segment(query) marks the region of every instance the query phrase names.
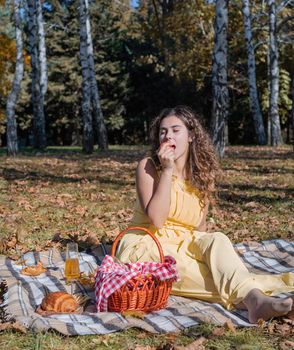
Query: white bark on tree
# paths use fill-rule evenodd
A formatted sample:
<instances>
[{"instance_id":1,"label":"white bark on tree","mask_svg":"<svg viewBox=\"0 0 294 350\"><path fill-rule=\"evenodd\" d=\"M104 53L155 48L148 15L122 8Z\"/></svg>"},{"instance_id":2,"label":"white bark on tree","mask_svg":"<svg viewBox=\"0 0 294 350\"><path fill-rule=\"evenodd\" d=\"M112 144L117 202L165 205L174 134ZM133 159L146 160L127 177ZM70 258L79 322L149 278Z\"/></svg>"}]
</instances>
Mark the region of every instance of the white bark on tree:
<instances>
[{"instance_id":1,"label":"white bark on tree","mask_svg":"<svg viewBox=\"0 0 294 350\"><path fill-rule=\"evenodd\" d=\"M225 149L225 130L227 122L228 110L228 100L227 67L227 46L228 48L227 39L228 17L228 5L227 0L216 0L215 31L215 38L213 54L212 83L212 93L213 97L211 126L213 142L220 158L224 157Z\"/></svg>"},{"instance_id":2,"label":"white bark on tree","mask_svg":"<svg viewBox=\"0 0 294 350\"><path fill-rule=\"evenodd\" d=\"M254 123L255 131L259 145L266 145L266 136L263 119L258 96L256 77L256 68L255 55L253 41L252 37L251 20L250 5L249 0L242 0L242 12L244 27L245 38L247 46L247 63L249 88L250 106L251 111Z\"/></svg>"},{"instance_id":3,"label":"white bark on tree","mask_svg":"<svg viewBox=\"0 0 294 350\"><path fill-rule=\"evenodd\" d=\"M7 99L6 109L7 125L7 153L10 155L15 156L18 152L17 126L16 119L15 111L17 102L19 95L21 82L23 78L24 67L23 46L23 33L21 21L20 16L20 12L21 0L14 0L13 7L14 5L14 18L16 34L16 64L14 78L11 91Z\"/></svg>"},{"instance_id":4,"label":"white bark on tree","mask_svg":"<svg viewBox=\"0 0 294 350\"><path fill-rule=\"evenodd\" d=\"M98 145L100 149L108 149L108 142L107 133L100 101L98 86L96 78L95 66L94 59L92 38L89 11L89 5L88 0L85 0L86 14L86 20L87 42L87 55L89 68L90 78L91 78L90 85L91 98L93 118L97 132L97 137Z\"/></svg>"},{"instance_id":5,"label":"white bark on tree","mask_svg":"<svg viewBox=\"0 0 294 350\"><path fill-rule=\"evenodd\" d=\"M292 87L291 91L292 95L292 107L291 112L292 128L292 136L293 150L294 152L294 76L292 79Z\"/></svg>"},{"instance_id":6,"label":"white bark on tree","mask_svg":"<svg viewBox=\"0 0 294 350\"><path fill-rule=\"evenodd\" d=\"M44 111L44 98L47 87L47 66L45 69L43 65L47 65L44 56L46 52L44 36L44 29L42 32L43 24L43 19L40 0L27 0L28 4L29 23L28 24L29 48L31 59L32 73L31 71L32 81L32 97L33 119L33 125L34 147L41 150L46 148L45 114Z\"/></svg>"},{"instance_id":7,"label":"white bark on tree","mask_svg":"<svg viewBox=\"0 0 294 350\"><path fill-rule=\"evenodd\" d=\"M40 0L36 0L36 10L38 29L38 49L39 53L40 73L40 81L41 93L43 100L45 97L45 95L47 91L48 83L48 74L47 61L46 52L45 33L43 17L42 12L42 8Z\"/></svg>"},{"instance_id":8,"label":"white bark on tree","mask_svg":"<svg viewBox=\"0 0 294 350\"><path fill-rule=\"evenodd\" d=\"M93 122L97 133L98 146L102 149L106 149L108 145L107 133L102 112L100 101L98 86L96 78L91 31L89 12L89 5L88 0L80 0L80 58L82 70L82 76L83 80L82 87L83 94L82 103L83 127L83 150L87 153L93 153L94 141Z\"/></svg>"},{"instance_id":9,"label":"white bark on tree","mask_svg":"<svg viewBox=\"0 0 294 350\"><path fill-rule=\"evenodd\" d=\"M82 107L83 129L83 151L89 154L93 152L94 144L93 128L91 108L91 78L90 71L88 63L87 36L87 25L86 8L84 0L80 0L80 9L79 7L80 15L80 58L82 73Z\"/></svg>"},{"instance_id":10,"label":"white bark on tree","mask_svg":"<svg viewBox=\"0 0 294 350\"><path fill-rule=\"evenodd\" d=\"M279 91L279 66L278 61L279 57L277 36L276 27L277 18L276 17L276 7L275 0L268 0L269 16L269 62L270 80L269 115L271 126L271 146L277 146L283 143L281 132L280 120L278 107Z\"/></svg>"}]
</instances>

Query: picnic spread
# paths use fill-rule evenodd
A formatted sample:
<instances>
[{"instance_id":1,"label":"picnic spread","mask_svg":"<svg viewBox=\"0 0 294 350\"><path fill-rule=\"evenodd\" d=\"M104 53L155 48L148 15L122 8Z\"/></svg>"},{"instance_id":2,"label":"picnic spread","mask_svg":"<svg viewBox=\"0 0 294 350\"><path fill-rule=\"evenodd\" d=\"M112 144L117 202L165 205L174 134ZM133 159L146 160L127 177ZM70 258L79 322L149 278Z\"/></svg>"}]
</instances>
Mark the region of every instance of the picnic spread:
<instances>
[{"instance_id":1,"label":"picnic spread","mask_svg":"<svg viewBox=\"0 0 294 350\"><path fill-rule=\"evenodd\" d=\"M131 311L140 311L147 312L156 311L166 307L172 288L172 282L179 280L179 276L176 267L176 260L170 256L164 256L163 250L159 241L149 230L143 227L128 227L119 233L112 245L111 256L105 256L100 267L97 271L95 285L96 305L97 311L112 311L116 312ZM159 252L160 262L148 261L127 263L125 264L119 261L115 256L116 248L120 240L125 234L135 229L138 229L151 237Z\"/></svg>"},{"instance_id":2,"label":"picnic spread","mask_svg":"<svg viewBox=\"0 0 294 350\"><path fill-rule=\"evenodd\" d=\"M111 266L116 263L110 254L110 246L101 244L93 249L78 253L80 269L84 277L67 285L64 273L65 259L65 253L53 249L46 251L25 253L18 262L0 255L0 280L6 280L8 290L4 302L7 312L29 329L37 331L42 331L53 329L65 335L105 334L133 327L141 328L152 333L159 333L178 332L186 328L205 322L221 325L230 320L236 326L254 326L247 320L247 312L239 310L229 311L219 304L206 302L193 299L170 295L167 300L167 305L163 309L146 313L140 318L118 312L107 311L106 295L102 292L102 312L97 312L94 283L89 277L99 273L99 266L104 272ZM270 241L235 244L235 249L247 267L251 272L263 274L267 273L276 274L294 272L294 243L280 239ZM176 278L173 262L169 258L164 262L168 263L166 272L169 279ZM139 275L149 275L141 269L151 266L134 265ZM72 305L76 302L78 307L74 309L68 309L64 306L56 306L68 302ZM155 264L152 268L162 269L162 265ZM118 268L125 271L125 267L114 265ZM291 294L278 295L284 297Z\"/></svg>"}]
</instances>

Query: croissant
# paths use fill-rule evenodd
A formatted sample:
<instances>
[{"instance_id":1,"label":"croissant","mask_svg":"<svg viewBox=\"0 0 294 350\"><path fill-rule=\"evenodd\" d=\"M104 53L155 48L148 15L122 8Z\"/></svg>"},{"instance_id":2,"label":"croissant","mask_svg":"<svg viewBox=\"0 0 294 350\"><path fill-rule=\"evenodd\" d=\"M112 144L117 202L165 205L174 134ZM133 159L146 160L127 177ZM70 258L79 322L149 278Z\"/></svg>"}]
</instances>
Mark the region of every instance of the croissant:
<instances>
[{"instance_id":1,"label":"croissant","mask_svg":"<svg viewBox=\"0 0 294 350\"><path fill-rule=\"evenodd\" d=\"M72 313L76 312L78 308L78 304L75 298L71 295L65 292L59 291L55 292L52 292L45 296L40 306L41 311L45 311L61 313Z\"/></svg>"},{"instance_id":2,"label":"croissant","mask_svg":"<svg viewBox=\"0 0 294 350\"><path fill-rule=\"evenodd\" d=\"M20 271L21 273L22 274L30 276L37 276L45 272L46 270L46 269L41 262L37 262L39 263L36 265L28 266L24 268Z\"/></svg>"}]
</instances>

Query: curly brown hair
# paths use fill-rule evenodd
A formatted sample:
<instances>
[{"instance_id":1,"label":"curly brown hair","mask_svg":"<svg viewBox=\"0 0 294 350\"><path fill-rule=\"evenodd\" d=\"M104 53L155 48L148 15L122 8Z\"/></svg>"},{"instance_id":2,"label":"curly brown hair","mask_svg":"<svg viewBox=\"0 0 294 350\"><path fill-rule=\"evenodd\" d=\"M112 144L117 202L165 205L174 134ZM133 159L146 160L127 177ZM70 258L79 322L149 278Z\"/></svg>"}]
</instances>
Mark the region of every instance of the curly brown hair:
<instances>
[{"instance_id":1,"label":"curly brown hair","mask_svg":"<svg viewBox=\"0 0 294 350\"><path fill-rule=\"evenodd\" d=\"M157 151L160 145L159 136L159 131L160 125L163 119L168 117L175 116L181 120L187 128L192 141L189 145L189 155L186 167L186 174L192 186L196 188L200 193L202 206L207 199L210 203L214 204L215 200L216 183L216 179L221 173L221 171L214 147L208 134L204 129L199 120L199 118L193 110L186 106L175 106L177 107L163 109L159 115L152 121L150 128L151 156L157 166L160 167L160 163L157 155Z\"/></svg>"}]
</instances>

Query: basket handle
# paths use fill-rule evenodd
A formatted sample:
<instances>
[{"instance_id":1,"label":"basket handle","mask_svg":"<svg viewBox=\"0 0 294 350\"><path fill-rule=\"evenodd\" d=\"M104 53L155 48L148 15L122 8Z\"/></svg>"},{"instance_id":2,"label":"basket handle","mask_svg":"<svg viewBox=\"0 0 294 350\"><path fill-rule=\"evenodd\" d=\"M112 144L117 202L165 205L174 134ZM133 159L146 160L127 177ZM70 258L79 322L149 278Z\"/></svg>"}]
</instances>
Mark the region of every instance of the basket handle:
<instances>
[{"instance_id":1,"label":"basket handle","mask_svg":"<svg viewBox=\"0 0 294 350\"><path fill-rule=\"evenodd\" d=\"M115 255L115 251L118 243L124 234L128 232L128 231L137 230L143 231L149 235L155 242L159 251L160 259L162 264L164 261L164 256L162 248L159 241L158 240L155 236L154 234L153 234L147 229L143 227L135 226L131 227L129 227L119 233L117 237L115 239L112 246L111 252L111 256L114 257Z\"/></svg>"}]
</instances>

